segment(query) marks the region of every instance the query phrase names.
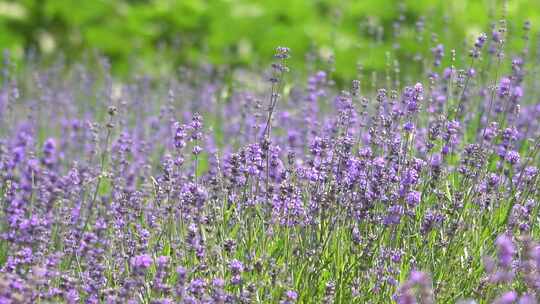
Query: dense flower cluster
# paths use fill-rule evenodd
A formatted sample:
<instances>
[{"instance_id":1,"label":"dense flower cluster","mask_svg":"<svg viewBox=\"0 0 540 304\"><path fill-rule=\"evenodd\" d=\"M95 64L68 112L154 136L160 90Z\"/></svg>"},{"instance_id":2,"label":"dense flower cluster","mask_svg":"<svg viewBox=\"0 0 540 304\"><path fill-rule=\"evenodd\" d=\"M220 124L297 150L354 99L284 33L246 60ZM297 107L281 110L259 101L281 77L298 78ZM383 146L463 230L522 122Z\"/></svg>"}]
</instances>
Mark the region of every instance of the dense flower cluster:
<instances>
[{"instance_id":1,"label":"dense flower cluster","mask_svg":"<svg viewBox=\"0 0 540 304\"><path fill-rule=\"evenodd\" d=\"M48 69L35 69L25 82L6 65L0 91L0 303L372 303L424 303L470 301L481 303L537 303L540 293L539 199L540 104L537 83L539 54L527 49L508 61L503 55L506 28L500 26L490 36L481 33L470 47L470 66L458 70L443 44L435 43L425 60L426 76L401 88L398 75L383 88L370 92L358 79L340 90L328 71L314 71L305 85L294 81L286 88L289 48L278 47L267 86L231 82L211 68L184 72L180 78L158 79L143 77L120 83L110 76L107 61L89 71L84 66L66 67L59 63Z\"/></svg>"}]
</instances>

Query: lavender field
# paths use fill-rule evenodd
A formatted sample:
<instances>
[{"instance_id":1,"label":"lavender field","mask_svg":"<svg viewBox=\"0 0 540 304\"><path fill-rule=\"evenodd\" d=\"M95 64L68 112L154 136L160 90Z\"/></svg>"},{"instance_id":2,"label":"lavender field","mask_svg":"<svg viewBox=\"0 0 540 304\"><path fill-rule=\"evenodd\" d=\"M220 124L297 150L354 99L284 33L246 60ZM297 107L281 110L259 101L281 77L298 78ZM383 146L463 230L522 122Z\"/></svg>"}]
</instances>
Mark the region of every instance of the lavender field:
<instances>
[{"instance_id":1,"label":"lavender field","mask_svg":"<svg viewBox=\"0 0 540 304\"><path fill-rule=\"evenodd\" d=\"M308 56L301 71L290 67L291 57L297 56L293 48L276 47L271 67L223 69L218 65L204 65L156 75L133 74L126 79L111 74L112 58L68 64L60 59L48 64L33 59L20 66L4 52L0 91L0 303L408 303L466 303L531 304L540 302L540 152L540 46L531 43L534 34L528 21L510 32L504 19L466 42L466 52L456 52L458 46L435 42L419 60L423 67L421 73L408 73L398 60L388 59L386 70L377 75L362 72L343 83L334 81L332 66L318 68ZM521 44L519 49L506 48L512 40Z\"/></svg>"}]
</instances>

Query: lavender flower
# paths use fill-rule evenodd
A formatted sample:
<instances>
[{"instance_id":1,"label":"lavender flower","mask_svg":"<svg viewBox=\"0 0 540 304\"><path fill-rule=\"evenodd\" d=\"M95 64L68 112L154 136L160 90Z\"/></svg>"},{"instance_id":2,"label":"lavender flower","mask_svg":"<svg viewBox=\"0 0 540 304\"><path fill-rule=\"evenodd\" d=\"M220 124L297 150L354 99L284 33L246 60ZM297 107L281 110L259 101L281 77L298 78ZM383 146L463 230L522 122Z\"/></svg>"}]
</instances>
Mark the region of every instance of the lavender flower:
<instances>
[{"instance_id":1,"label":"lavender flower","mask_svg":"<svg viewBox=\"0 0 540 304\"><path fill-rule=\"evenodd\" d=\"M134 257L131 260L131 265L137 270L143 270L148 268L152 265L153 261L153 260L150 256L146 254L142 254Z\"/></svg>"},{"instance_id":2,"label":"lavender flower","mask_svg":"<svg viewBox=\"0 0 540 304\"><path fill-rule=\"evenodd\" d=\"M520 160L520 156L518 152L516 151L508 151L505 156L505 160L512 165L514 165L518 164Z\"/></svg>"}]
</instances>

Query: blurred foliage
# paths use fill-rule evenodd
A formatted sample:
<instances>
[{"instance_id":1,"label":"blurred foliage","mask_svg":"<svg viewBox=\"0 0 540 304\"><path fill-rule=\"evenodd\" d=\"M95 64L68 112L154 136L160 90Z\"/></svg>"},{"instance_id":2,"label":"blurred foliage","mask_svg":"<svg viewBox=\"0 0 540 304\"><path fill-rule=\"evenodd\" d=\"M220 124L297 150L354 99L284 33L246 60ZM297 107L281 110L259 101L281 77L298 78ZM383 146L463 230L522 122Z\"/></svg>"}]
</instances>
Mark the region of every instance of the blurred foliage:
<instances>
[{"instance_id":1,"label":"blurred foliage","mask_svg":"<svg viewBox=\"0 0 540 304\"><path fill-rule=\"evenodd\" d=\"M75 60L87 55L89 50L105 55L110 58L115 71L121 74L136 66L152 70L170 70L181 64L197 64L205 62L232 65L253 65L266 64L270 59L275 46L281 45L291 47L293 54L293 68L305 64L305 54L313 54L315 58L335 59L335 76L353 78L360 63L366 71L384 71L395 57L400 59L401 69L419 67L414 59L429 53L434 44L441 42L450 47L466 50L464 42L471 43L479 32L490 32L489 24L500 19L506 11L510 32L520 33L523 22L530 19L535 32L540 22L540 1L522 0L508 0L505 10L502 0L359 0L266 0L262 1L242 0L46 0L0 0L0 47L9 49L18 58L35 53L48 56L62 54L69 60ZM417 22L424 19L425 31L419 30Z\"/></svg>"}]
</instances>

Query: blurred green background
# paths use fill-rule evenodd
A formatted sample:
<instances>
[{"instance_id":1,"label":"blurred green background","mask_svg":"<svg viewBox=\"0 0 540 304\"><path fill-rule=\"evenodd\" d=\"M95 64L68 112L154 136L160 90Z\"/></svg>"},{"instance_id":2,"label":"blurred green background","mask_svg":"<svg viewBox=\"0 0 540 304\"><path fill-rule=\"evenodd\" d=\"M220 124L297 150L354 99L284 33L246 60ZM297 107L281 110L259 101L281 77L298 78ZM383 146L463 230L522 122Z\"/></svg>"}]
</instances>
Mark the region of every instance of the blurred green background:
<instances>
[{"instance_id":1,"label":"blurred green background","mask_svg":"<svg viewBox=\"0 0 540 304\"><path fill-rule=\"evenodd\" d=\"M427 55L435 44L439 42L445 44L447 57L451 48L464 51L478 33L490 31L489 23L498 21L506 10L510 33L522 36L522 25L525 20L531 20L534 33L540 22L540 0L508 0L505 11L501 0L333 0L268 0L262 1L240 0L40 0L0 0L0 47L9 49L14 57L20 59L29 54L38 54L48 59L62 55L69 62L99 53L111 58L115 73L125 75L136 67L149 71L172 71L179 65L198 65L206 62L231 66L248 65L257 66L269 63L275 46L289 46L292 50L292 67L303 67L309 54L327 61L335 60L335 76L348 79L354 77L359 63L367 72L385 70L389 62L400 59L401 69L420 69L419 55ZM510 48L519 49L520 39L515 39Z\"/></svg>"}]
</instances>

